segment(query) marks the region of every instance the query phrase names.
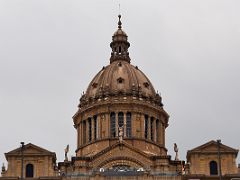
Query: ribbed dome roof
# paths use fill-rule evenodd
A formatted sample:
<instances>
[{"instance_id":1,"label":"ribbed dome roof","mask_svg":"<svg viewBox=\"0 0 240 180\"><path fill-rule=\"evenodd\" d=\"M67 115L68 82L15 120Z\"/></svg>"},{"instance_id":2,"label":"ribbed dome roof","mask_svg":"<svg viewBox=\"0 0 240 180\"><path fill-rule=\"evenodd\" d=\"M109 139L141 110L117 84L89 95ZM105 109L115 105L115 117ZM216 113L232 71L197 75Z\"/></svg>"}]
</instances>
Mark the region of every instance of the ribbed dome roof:
<instances>
[{"instance_id":1,"label":"ribbed dome roof","mask_svg":"<svg viewBox=\"0 0 240 180\"><path fill-rule=\"evenodd\" d=\"M85 94L86 97L98 98L104 95L105 96L109 96L121 94L126 95L141 96L144 98L148 98L153 99L156 95L156 93L151 83L142 71L139 70L138 67L135 67L129 63L128 62L119 60L120 61L115 61L106 67L101 70L93 79L89 85Z\"/></svg>"}]
</instances>

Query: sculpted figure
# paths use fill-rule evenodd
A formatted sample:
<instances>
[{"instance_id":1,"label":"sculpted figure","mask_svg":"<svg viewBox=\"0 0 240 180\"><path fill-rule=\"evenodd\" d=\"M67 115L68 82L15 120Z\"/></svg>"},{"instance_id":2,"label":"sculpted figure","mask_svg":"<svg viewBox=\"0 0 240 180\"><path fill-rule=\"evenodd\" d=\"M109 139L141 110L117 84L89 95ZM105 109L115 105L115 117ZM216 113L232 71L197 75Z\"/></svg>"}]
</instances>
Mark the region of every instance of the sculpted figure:
<instances>
[{"instance_id":1,"label":"sculpted figure","mask_svg":"<svg viewBox=\"0 0 240 180\"><path fill-rule=\"evenodd\" d=\"M175 160L179 160L178 153L178 148L176 143L174 143L174 150L176 154L175 156Z\"/></svg>"},{"instance_id":2,"label":"sculpted figure","mask_svg":"<svg viewBox=\"0 0 240 180\"><path fill-rule=\"evenodd\" d=\"M68 161L68 157L67 154L69 151L69 145L67 145L65 149L65 161Z\"/></svg>"},{"instance_id":3,"label":"sculpted figure","mask_svg":"<svg viewBox=\"0 0 240 180\"><path fill-rule=\"evenodd\" d=\"M119 134L118 132L119 136L119 142L122 143L123 141L123 136L124 132L123 131L123 127L119 127L119 132L118 130Z\"/></svg>"}]
</instances>

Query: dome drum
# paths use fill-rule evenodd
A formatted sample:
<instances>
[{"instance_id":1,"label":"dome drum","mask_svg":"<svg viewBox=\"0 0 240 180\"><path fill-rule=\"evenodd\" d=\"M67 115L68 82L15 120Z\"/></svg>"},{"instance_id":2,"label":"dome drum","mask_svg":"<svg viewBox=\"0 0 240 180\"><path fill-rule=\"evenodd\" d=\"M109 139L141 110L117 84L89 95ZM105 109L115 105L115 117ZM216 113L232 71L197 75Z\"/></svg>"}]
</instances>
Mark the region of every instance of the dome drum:
<instances>
[{"instance_id":1,"label":"dome drum","mask_svg":"<svg viewBox=\"0 0 240 180\"><path fill-rule=\"evenodd\" d=\"M89 152L89 148L93 147L98 146L99 151L101 151L100 147L104 149L114 142L118 141L119 135L119 127L123 127L124 141L129 143L140 148L152 146L156 146L157 149L153 150L149 150L149 152L154 153L162 153L167 151L160 149L165 148L165 130L168 125L168 114L161 108L157 107L153 107L148 103L133 103L125 101L127 102L102 103L96 104L84 110L79 111L74 117L74 123L78 133L78 147L77 154L85 154L85 155ZM112 119L112 115L114 115L114 119Z\"/></svg>"}]
</instances>

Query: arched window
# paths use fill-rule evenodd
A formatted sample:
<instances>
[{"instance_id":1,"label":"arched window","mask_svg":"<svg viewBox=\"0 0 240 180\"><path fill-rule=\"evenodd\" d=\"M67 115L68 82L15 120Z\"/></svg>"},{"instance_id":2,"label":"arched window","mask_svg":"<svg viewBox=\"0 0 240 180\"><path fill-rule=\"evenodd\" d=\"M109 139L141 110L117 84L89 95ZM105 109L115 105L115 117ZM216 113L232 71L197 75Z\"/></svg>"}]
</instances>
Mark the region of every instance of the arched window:
<instances>
[{"instance_id":1,"label":"arched window","mask_svg":"<svg viewBox=\"0 0 240 180\"><path fill-rule=\"evenodd\" d=\"M159 129L160 123L158 118L156 121L156 140L158 144L160 140L159 137L159 135L160 131L159 133L160 127Z\"/></svg>"},{"instance_id":2,"label":"arched window","mask_svg":"<svg viewBox=\"0 0 240 180\"><path fill-rule=\"evenodd\" d=\"M218 166L216 161L212 161L209 163L210 169L210 175L218 175Z\"/></svg>"},{"instance_id":3,"label":"arched window","mask_svg":"<svg viewBox=\"0 0 240 180\"><path fill-rule=\"evenodd\" d=\"M145 115L145 121L144 126L145 132L144 130L145 134L144 132L145 138L146 139L148 139L148 115Z\"/></svg>"},{"instance_id":4,"label":"arched window","mask_svg":"<svg viewBox=\"0 0 240 180\"><path fill-rule=\"evenodd\" d=\"M153 125L154 119L155 118L151 117L150 124L150 129L151 131L150 132L152 133L150 135L152 136L150 136L152 141L154 140L154 132Z\"/></svg>"},{"instance_id":5,"label":"arched window","mask_svg":"<svg viewBox=\"0 0 240 180\"><path fill-rule=\"evenodd\" d=\"M131 137L131 113L129 112L127 112L126 117L126 135L127 137Z\"/></svg>"},{"instance_id":6,"label":"arched window","mask_svg":"<svg viewBox=\"0 0 240 180\"><path fill-rule=\"evenodd\" d=\"M34 175L34 168L33 164L27 164L26 167L26 177L33 177Z\"/></svg>"},{"instance_id":7,"label":"arched window","mask_svg":"<svg viewBox=\"0 0 240 180\"><path fill-rule=\"evenodd\" d=\"M92 140L92 119L90 118L88 118L88 141L91 142Z\"/></svg>"},{"instance_id":8,"label":"arched window","mask_svg":"<svg viewBox=\"0 0 240 180\"><path fill-rule=\"evenodd\" d=\"M123 112L119 112L118 115L118 127L123 127L124 123L124 113Z\"/></svg>"},{"instance_id":9,"label":"arched window","mask_svg":"<svg viewBox=\"0 0 240 180\"><path fill-rule=\"evenodd\" d=\"M94 121L94 140L98 139L97 138L97 127L98 129L97 124L97 115L96 115L93 117Z\"/></svg>"},{"instance_id":10,"label":"arched window","mask_svg":"<svg viewBox=\"0 0 240 180\"><path fill-rule=\"evenodd\" d=\"M110 131L111 137L116 137L116 114L113 112L111 112L110 117Z\"/></svg>"}]
</instances>

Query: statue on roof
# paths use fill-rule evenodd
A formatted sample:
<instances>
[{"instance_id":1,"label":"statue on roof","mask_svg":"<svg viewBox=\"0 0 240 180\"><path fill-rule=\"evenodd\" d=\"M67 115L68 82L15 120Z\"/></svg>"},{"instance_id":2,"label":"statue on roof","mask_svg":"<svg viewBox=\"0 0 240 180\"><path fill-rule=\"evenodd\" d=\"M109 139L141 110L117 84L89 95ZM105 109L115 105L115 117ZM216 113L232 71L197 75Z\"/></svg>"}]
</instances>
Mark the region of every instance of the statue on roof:
<instances>
[{"instance_id":1,"label":"statue on roof","mask_svg":"<svg viewBox=\"0 0 240 180\"><path fill-rule=\"evenodd\" d=\"M174 150L176 154L175 156L175 160L178 161L179 160L178 153L178 148L176 143L174 143Z\"/></svg>"},{"instance_id":2,"label":"statue on roof","mask_svg":"<svg viewBox=\"0 0 240 180\"><path fill-rule=\"evenodd\" d=\"M69 151L69 144L68 144L65 149L65 161L68 161L68 156L67 155Z\"/></svg>"}]
</instances>

